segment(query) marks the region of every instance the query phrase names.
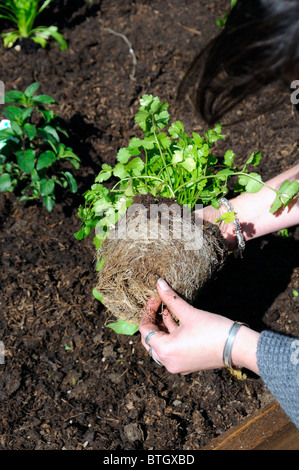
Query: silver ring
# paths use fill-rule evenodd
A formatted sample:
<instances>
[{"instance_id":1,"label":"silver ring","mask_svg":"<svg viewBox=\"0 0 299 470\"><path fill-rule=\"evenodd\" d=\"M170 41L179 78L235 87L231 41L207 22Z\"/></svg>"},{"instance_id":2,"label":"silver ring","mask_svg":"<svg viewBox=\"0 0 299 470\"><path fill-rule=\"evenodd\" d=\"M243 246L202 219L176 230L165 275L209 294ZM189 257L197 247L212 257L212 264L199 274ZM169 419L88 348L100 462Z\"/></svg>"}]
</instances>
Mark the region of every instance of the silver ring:
<instances>
[{"instance_id":1,"label":"silver ring","mask_svg":"<svg viewBox=\"0 0 299 470\"><path fill-rule=\"evenodd\" d=\"M146 335L145 340L145 344L149 346L149 342L148 344L150 338L155 334L159 332L156 330L152 330Z\"/></svg>"},{"instance_id":2,"label":"silver ring","mask_svg":"<svg viewBox=\"0 0 299 470\"><path fill-rule=\"evenodd\" d=\"M153 353L153 348L150 348L149 351L149 353L151 357L158 365L162 367L163 366L158 360L154 358Z\"/></svg>"}]
</instances>

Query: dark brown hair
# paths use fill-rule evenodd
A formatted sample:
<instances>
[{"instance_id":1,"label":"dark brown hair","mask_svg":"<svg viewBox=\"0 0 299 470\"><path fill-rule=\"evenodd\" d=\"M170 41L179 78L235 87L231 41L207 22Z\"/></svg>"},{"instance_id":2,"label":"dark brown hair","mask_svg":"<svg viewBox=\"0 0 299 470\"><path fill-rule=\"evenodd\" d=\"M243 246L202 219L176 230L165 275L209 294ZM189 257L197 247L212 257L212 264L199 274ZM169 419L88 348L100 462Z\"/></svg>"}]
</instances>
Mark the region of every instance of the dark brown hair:
<instances>
[{"instance_id":1,"label":"dark brown hair","mask_svg":"<svg viewBox=\"0 0 299 470\"><path fill-rule=\"evenodd\" d=\"M260 90L267 85L277 81L284 83L286 90L290 87L292 80L299 79L299 0L238 0L229 15L224 29L197 55L179 87L178 95L180 99L191 91L195 91L195 96L191 98L197 110L206 121L211 124L219 121L222 116L243 100L247 96Z\"/></svg>"}]
</instances>

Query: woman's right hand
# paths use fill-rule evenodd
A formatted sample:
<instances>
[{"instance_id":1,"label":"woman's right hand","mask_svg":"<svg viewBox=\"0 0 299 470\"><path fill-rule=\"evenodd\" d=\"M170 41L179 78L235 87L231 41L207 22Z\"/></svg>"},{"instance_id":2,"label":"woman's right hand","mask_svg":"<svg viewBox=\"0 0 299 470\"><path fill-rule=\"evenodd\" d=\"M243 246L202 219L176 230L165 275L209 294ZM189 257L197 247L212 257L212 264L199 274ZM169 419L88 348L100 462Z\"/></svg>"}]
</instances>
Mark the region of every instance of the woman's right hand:
<instances>
[{"instance_id":1,"label":"woman's right hand","mask_svg":"<svg viewBox=\"0 0 299 470\"><path fill-rule=\"evenodd\" d=\"M220 206L217 210L211 205L195 211L196 216L201 218L203 221L207 221L213 224L216 224L215 220L219 219L226 212L226 208L224 206ZM224 238L226 239L229 251L232 251L236 248L238 243L236 237L234 233L234 228L232 223L228 224L222 221L219 225L220 230Z\"/></svg>"}]
</instances>

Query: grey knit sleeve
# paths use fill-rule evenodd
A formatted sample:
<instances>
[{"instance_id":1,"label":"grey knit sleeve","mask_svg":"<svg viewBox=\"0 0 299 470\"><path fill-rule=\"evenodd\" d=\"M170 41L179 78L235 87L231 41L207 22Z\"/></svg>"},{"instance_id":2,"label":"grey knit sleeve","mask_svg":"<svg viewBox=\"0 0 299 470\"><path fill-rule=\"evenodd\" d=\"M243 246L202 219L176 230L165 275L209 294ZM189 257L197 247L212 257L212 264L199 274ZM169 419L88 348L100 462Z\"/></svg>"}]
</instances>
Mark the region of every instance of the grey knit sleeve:
<instances>
[{"instance_id":1,"label":"grey knit sleeve","mask_svg":"<svg viewBox=\"0 0 299 470\"><path fill-rule=\"evenodd\" d=\"M289 417L299 430L299 339L292 338L269 331L263 331L260 335L257 350L257 361L260 374L265 385L276 399Z\"/></svg>"}]
</instances>

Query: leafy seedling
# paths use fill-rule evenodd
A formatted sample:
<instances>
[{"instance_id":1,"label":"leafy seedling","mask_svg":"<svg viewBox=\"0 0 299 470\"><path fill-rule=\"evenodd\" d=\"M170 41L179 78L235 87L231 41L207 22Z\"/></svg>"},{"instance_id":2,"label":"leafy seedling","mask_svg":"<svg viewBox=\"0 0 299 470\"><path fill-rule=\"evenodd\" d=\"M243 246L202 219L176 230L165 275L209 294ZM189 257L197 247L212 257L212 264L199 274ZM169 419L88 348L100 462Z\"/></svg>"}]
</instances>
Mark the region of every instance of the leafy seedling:
<instances>
[{"instance_id":1,"label":"leafy seedling","mask_svg":"<svg viewBox=\"0 0 299 470\"><path fill-rule=\"evenodd\" d=\"M42 1L38 0L2 0L0 3L0 18L7 20L13 23L17 26L17 30L11 31L6 33L2 33L3 42L5 47L10 48L15 44L18 39L25 38L29 38L42 47L45 48L51 36L60 46L60 50L66 50L68 46L61 33L58 32L58 28L55 26L34 26L37 18L53 0L46 0Z\"/></svg>"},{"instance_id":2,"label":"leafy seedling","mask_svg":"<svg viewBox=\"0 0 299 470\"><path fill-rule=\"evenodd\" d=\"M9 126L0 131L0 191L4 192L9 191L19 193L19 202L37 199L42 199L43 204L49 212L53 209L55 202L55 188L59 186L69 190L73 193L77 193L77 183L69 167L71 165L74 169L78 169L80 165L80 159L74 152L61 141L61 136L69 137L67 132L61 128L57 115L47 106L55 104L55 100L48 95L36 94L39 87L39 83L33 83L27 87L24 92L16 91L9 91L5 96L5 103L9 105L3 109L3 114L7 119Z\"/></svg>"}]
</instances>

